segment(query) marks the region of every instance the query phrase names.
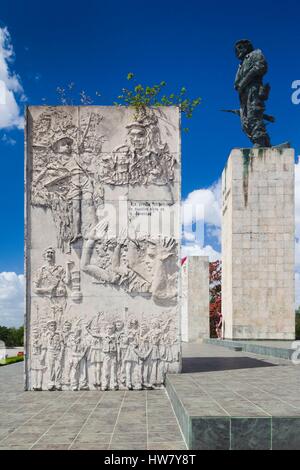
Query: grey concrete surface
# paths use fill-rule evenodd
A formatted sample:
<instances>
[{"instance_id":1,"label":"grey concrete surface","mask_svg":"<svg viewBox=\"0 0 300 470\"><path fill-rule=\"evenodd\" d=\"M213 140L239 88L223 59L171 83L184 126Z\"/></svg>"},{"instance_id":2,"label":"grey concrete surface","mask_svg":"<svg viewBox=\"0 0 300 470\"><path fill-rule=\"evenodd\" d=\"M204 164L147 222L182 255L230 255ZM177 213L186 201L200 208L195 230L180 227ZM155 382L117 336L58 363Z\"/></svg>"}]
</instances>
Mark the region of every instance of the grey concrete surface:
<instances>
[{"instance_id":1,"label":"grey concrete surface","mask_svg":"<svg viewBox=\"0 0 300 470\"><path fill-rule=\"evenodd\" d=\"M187 442L189 449L300 449L300 399L299 395L300 383L300 365L295 365L290 361L278 358L265 357L243 352L237 352L216 346L205 344L200 345L191 344L183 346L183 375L168 375L166 387Z\"/></svg>"},{"instance_id":2,"label":"grey concrete surface","mask_svg":"<svg viewBox=\"0 0 300 470\"><path fill-rule=\"evenodd\" d=\"M20 363L0 368L0 450L25 449L70 449L95 450L99 449L120 450L125 449L132 450L139 449L176 450L187 449L172 407L165 390L159 390L136 392L119 391L111 392L86 391L74 392L23 392L23 364Z\"/></svg>"}]
</instances>

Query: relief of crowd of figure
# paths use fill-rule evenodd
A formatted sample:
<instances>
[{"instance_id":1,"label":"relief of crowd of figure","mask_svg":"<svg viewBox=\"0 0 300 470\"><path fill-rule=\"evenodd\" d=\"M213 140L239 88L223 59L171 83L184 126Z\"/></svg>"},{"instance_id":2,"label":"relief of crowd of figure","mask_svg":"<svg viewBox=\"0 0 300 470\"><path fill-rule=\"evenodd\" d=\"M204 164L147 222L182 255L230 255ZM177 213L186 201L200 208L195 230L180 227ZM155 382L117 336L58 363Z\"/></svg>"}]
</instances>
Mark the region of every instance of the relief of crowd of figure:
<instances>
[{"instance_id":1,"label":"relief of crowd of figure","mask_svg":"<svg viewBox=\"0 0 300 470\"><path fill-rule=\"evenodd\" d=\"M34 326L32 330L31 353L31 371L32 389L36 391L46 389L50 391L71 390L89 390L92 383L92 389L111 390L123 389L132 390L159 388L163 386L166 373L172 370L172 364L179 362L179 346L176 329L174 322L171 318L163 319L154 318L149 321L140 321L130 315L125 323L121 318L107 321L102 311L95 318L84 324L83 320L64 321L50 320L42 326ZM48 381L43 384L46 371Z\"/></svg>"}]
</instances>

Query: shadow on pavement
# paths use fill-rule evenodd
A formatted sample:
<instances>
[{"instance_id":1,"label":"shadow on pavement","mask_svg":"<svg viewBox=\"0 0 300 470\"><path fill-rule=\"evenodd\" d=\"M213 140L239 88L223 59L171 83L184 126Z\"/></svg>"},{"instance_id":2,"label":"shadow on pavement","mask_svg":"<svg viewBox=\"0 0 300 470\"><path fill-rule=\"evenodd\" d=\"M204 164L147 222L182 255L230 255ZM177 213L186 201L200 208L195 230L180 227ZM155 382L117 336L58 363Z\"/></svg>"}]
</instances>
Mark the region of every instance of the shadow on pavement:
<instances>
[{"instance_id":1,"label":"shadow on pavement","mask_svg":"<svg viewBox=\"0 0 300 470\"><path fill-rule=\"evenodd\" d=\"M243 369L263 367L273 367L277 365L275 364L269 363L262 360L255 359L247 357L241 357L237 358L233 357L185 357L182 361L182 373L205 372L221 371L228 370Z\"/></svg>"}]
</instances>

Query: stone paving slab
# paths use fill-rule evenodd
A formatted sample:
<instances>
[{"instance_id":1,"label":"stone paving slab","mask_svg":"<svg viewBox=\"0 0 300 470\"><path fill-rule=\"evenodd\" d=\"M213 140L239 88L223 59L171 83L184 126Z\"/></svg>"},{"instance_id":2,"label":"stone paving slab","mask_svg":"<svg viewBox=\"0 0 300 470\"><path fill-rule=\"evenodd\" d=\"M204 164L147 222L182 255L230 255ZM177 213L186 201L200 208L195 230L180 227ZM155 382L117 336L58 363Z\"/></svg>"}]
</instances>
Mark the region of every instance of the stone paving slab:
<instances>
[{"instance_id":1,"label":"stone paving slab","mask_svg":"<svg viewBox=\"0 0 300 470\"><path fill-rule=\"evenodd\" d=\"M23 364L19 363L0 368L0 450L103 450L140 450L182 450L186 449L186 445L170 402L165 390L134 392L121 391L111 392L91 391L69 392L23 392Z\"/></svg>"},{"instance_id":2,"label":"stone paving slab","mask_svg":"<svg viewBox=\"0 0 300 470\"><path fill-rule=\"evenodd\" d=\"M184 346L183 375L168 375L166 387L189 448L195 449L300 449L300 366L293 365L291 361L253 355L249 353L232 351L206 344L197 344Z\"/></svg>"},{"instance_id":3,"label":"stone paving slab","mask_svg":"<svg viewBox=\"0 0 300 470\"><path fill-rule=\"evenodd\" d=\"M78 449L133 450L182 450L186 449L183 433L190 449L300 449L300 366L295 366L289 361L240 352L205 344L184 346L183 374L167 376L167 390L177 416L176 418L165 390L136 392L42 392L23 392L22 363L0 368L0 450Z\"/></svg>"}]
</instances>

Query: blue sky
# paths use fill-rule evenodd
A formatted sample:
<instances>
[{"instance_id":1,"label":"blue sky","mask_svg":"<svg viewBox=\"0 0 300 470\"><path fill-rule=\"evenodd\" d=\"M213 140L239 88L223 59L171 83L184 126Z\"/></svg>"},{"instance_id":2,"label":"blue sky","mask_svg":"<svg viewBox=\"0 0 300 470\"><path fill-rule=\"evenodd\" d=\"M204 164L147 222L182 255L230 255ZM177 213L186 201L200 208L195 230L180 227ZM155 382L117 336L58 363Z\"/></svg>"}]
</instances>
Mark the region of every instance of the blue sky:
<instances>
[{"instance_id":1,"label":"blue sky","mask_svg":"<svg viewBox=\"0 0 300 470\"><path fill-rule=\"evenodd\" d=\"M14 51L14 61L9 64L10 73L16 73L23 89L15 92L16 101L23 113L22 92L27 96L27 104L41 104L44 97L48 104L58 104L55 88L74 81L78 89L84 89L92 96L97 89L102 95L97 104L111 104L126 83L126 74L132 71L140 82L150 84L165 80L171 92L185 85L191 97L201 96L203 102L188 125L191 131L182 138L182 195L184 199L194 190L208 188L213 198L217 196L217 187L210 188L219 178L232 147L250 146L240 129L239 120L236 116L220 113L220 108L237 108L237 98L233 85L237 64L233 50L234 41L243 37L251 39L256 47L262 48L269 63L268 80L272 87L267 111L277 117L277 123L269 127L273 145L289 140L296 149L296 155L300 154L300 134L299 129L300 107L291 103L291 83L300 78L300 3L295 0L281 2L253 0L249 6L242 2L233 0L207 2L192 0L181 2L174 0L143 2L135 0L117 0L110 2L87 0L82 4L69 0L48 2L48 7L36 0L2 0L0 12L0 27L8 29ZM0 126L0 201L2 211L0 237L0 272L9 271L19 275L23 273L23 132L19 129L10 129ZM214 249L219 250L217 230L206 231L208 242Z\"/></svg>"}]
</instances>

